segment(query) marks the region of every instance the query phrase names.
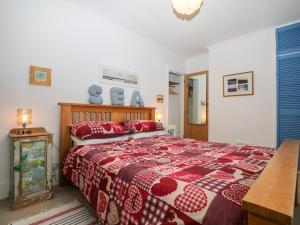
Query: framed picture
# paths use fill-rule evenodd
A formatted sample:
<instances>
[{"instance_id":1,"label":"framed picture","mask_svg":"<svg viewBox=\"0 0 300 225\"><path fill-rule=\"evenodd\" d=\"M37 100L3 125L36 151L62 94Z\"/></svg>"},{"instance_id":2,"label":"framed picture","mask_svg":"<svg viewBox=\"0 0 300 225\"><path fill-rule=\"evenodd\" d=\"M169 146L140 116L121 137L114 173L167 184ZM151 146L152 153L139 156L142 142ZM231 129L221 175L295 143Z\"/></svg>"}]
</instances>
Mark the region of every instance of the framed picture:
<instances>
[{"instance_id":1,"label":"framed picture","mask_svg":"<svg viewBox=\"0 0 300 225\"><path fill-rule=\"evenodd\" d=\"M224 75L223 78L223 96L226 97L234 96L253 95L254 93L253 73L253 71L249 71L249 72L240 73L236 74Z\"/></svg>"},{"instance_id":2,"label":"framed picture","mask_svg":"<svg viewBox=\"0 0 300 225\"><path fill-rule=\"evenodd\" d=\"M114 85L131 87L134 88L138 88L139 86L139 75L136 73L119 69L107 66L100 65L99 67L99 71L100 83L106 83Z\"/></svg>"},{"instance_id":3,"label":"framed picture","mask_svg":"<svg viewBox=\"0 0 300 225\"><path fill-rule=\"evenodd\" d=\"M51 86L51 69L42 67L34 66L31 65L30 68L30 84L34 85Z\"/></svg>"},{"instance_id":4,"label":"framed picture","mask_svg":"<svg viewBox=\"0 0 300 225\"><path fill-rule=\"evenodd\" d=\"M164 95L157 95L156 98L157 103L163 103L164 101Z\"/></svg>"}]
</instances>

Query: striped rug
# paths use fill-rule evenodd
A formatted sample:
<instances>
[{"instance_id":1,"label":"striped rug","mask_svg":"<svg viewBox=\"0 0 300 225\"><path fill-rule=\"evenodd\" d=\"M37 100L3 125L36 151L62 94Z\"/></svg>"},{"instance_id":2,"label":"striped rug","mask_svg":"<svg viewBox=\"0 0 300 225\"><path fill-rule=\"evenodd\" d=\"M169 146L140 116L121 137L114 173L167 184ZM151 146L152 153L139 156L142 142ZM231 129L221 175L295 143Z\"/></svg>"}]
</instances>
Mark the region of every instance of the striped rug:
<instances>
[{"instance_id":1,"label":"striped rug","mask_svg":"<svg viewBox=\"0 0 300 225\"><path fill-rule=\"evenodd\" d=\"M77 201L70 203L50 210L36 215L28 218L19 220L20 221L9 223L12 225L98 225L98 224L95 218L90 215L87 208Z\"/></svg>"}]
</instances>

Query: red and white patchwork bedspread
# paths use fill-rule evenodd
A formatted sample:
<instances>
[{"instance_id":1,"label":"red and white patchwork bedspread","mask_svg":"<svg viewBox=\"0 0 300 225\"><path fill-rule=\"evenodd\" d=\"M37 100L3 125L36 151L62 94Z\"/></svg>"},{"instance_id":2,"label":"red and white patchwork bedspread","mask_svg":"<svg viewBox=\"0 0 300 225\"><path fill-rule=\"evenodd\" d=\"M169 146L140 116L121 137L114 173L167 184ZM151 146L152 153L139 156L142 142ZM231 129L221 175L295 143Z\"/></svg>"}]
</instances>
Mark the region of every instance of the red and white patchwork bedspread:
<instances>
[{"instance_id":1,"label":"red and white patchwork bedspread","mask_svg":"<svg viewBox=\"0 0 300 225\"><path fill-rule=\"evenodd\" d=\"M72 148L65 159L63 172L68 179L79 188L86 198L97 211L100 224L120 225L131 224L153 225L158 224L169 225L186 224L221 225L236 225L247 224L247 213L241 209L241 201L253 183L274 154L274 149L261 147L221 144L183 139L164 135L148 138L144 138L105 144L81 146L76 146Z\"/></svg>"}]
</instances>

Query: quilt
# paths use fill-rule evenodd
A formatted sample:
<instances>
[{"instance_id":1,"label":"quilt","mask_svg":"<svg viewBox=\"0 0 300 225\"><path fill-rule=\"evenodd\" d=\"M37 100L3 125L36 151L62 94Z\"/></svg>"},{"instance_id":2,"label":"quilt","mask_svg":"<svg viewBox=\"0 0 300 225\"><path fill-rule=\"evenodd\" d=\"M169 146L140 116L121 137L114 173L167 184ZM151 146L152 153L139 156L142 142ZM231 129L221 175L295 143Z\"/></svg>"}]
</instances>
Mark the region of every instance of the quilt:
<instances>
[{"instance_id":1,"label":"quilt","mask_svg":"<svg viewBox=\"0 0 300 225\"><path fill-rule=\"evenodd\" d=\"M76 146L71 149L64 160L63 173L82 193L96 211L101 225L153 225L157 224L168 225L193 224L198 225L247 225L247 212L241 209L241 201L247 192L274 154L274 149L263 147L244 145L237 145L197 141L190 139L183 139L166 135L143 138L103 144Z\"/></svg>"}]
</instances>

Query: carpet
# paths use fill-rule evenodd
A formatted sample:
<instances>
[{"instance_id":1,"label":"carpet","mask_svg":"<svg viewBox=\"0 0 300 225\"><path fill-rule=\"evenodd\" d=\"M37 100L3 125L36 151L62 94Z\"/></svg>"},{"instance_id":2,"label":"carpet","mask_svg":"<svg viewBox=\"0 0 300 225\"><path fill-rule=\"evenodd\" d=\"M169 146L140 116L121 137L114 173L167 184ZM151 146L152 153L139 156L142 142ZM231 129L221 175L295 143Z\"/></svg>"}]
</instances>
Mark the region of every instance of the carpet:
<instances>
[{"instance_id":1,"label":"carpet","mask_svg":"<svg viewBox=\"0 0 300 225\"><path fill-rule=\"evenodd\" d=\"M10 225L48 225L52 224L59 225L98 225L97 220L89 214L88 209L80 203L78 201L74 201L74 202L69 203L59 207L51 209L45 212L40 213L36 215L14 222L11 222Z\"/></svg>"}]
</instances>

